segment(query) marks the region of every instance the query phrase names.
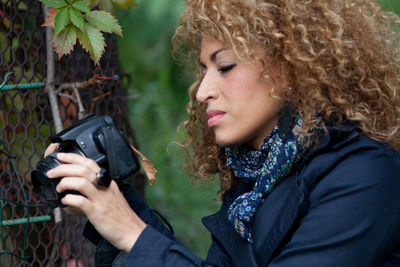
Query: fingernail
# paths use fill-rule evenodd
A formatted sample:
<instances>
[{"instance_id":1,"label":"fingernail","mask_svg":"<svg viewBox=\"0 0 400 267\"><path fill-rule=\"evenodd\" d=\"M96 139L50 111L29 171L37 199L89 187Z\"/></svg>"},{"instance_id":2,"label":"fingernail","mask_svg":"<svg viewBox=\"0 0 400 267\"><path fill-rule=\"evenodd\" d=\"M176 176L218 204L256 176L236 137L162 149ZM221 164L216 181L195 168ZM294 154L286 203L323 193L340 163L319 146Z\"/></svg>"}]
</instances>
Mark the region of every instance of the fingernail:
<instances>
[{"instance_id":1,"label":"fingernail","mask_svg":"<svg viewBox=\"0 0 400 267\"><path fill-rule=\"evenodd\" d=\"M53 178L54 172L52 169L47 172L47 176L50 178Z\"/></svg>"},{"instance_id":2,"label":"fingernail","mask_svg":"<svg viewBox=\"0 0 400 267\"><path fill-rule=\"evenodd\" d=\"M59 144L57 143L51 143L50 146L54 147L56 150L58 148Z\"/></svg>"},{"instance_id":3,"label":"fingernail","mask_svg":"<svg viewBox=\"0 0 400 267\"><path fill-rule=\"evenodd\" d=\"M65 153L60 152L58 153L57 154L57 158L61 160L65 158Z\"/></svg>"}]
</instances>

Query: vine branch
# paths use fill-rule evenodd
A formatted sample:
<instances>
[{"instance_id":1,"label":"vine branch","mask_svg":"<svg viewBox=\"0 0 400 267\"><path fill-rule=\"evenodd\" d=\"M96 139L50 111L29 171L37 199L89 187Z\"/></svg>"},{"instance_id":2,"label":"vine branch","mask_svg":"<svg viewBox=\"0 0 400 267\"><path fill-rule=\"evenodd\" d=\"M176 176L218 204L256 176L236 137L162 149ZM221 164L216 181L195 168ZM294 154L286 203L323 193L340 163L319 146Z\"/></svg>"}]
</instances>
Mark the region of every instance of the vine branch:
<instances>
[{"instance_id":1,"label":"vine branch","mask_svg":"<svg viewBox=\"0 0 400 267\"><path fill-rule=\"evenodd\" d=\"M102 82L95 77L93 77L89 79L89 80L81 82L78 82L64 83L57 87L56 93L60 93L64 90L73 88L80 89L86 88L93 85L102 83Z\"/></svg>"},{"instance_id":2,"label":"vine branch","mask_svg":"<svg viewBox=\"0 0 400 267\"><path fill-rule=\"evenodd\" d=\"M55 127L57 133L63 130L62 120L61 119L59 107L55 90L55 86L54 82L55 78L55 61L54 52L52 46L52 41L53 31L51 27L46 27L46 59L47 63L46 78L45 89L48 94L50 104ZM54 209L54 219L56 224L62 223L62 216L60 207L59 208ZM44 5L42 5L43 12L45 17L46 17L50 10Z\"/></svg>"}]
</instances>

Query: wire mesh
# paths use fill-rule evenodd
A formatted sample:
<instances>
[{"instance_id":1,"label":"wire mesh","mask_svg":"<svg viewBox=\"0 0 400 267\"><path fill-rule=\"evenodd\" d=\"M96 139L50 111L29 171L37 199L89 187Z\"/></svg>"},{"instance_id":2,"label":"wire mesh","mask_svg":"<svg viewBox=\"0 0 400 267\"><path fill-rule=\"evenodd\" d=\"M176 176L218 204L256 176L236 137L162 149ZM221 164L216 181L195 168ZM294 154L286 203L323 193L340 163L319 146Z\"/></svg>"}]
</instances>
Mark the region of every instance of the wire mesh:
<instances>
[{"instance_id":1,"label":"wire mesh","mask_svg":"<svg viewBox=\"0 0 400 267\"><path fill-rule=\"evenodd\" d=\"M85 219L63 213L63 222L60 226L47 218L52 215L51 211L41 203L32 189L30 178L30 172L41 158L46 147L55 131L48 98L43 86L46 78L46 55L45 32L41 25L44 21L39 0L0 0L0 85L7 74L12 73L0 90L0 125L1 129L0 142L0 178L1 230L0 266L93 266L94 247L81 236ZM57 92L63 126L66 127L77 121L80 111L111 115L117 126L128 134L133 144L137 145L134 139L134 133L127 117L126 102L126 93L122 85L117 52L116 41L113 35L106 35L107 48L99 66L94 66L87 53L77 45L72 53L56 62L56 86L66 83L86 81L95 78L100 82L85 88L66 88ZM143 178L141 177L134 182L143 187ZM80 96L82 105L78 105Z\"/></svg>"}]
</instances>

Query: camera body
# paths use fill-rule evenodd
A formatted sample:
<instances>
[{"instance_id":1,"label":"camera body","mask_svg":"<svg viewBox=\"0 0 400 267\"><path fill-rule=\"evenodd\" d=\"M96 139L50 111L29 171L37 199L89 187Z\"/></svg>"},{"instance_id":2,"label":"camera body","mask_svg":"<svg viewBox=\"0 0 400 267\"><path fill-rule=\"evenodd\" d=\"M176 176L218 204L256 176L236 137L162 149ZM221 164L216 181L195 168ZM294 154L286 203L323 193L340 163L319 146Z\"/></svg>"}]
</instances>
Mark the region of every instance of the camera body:
<instances>
[{"instance_id":1,"label":"camera body","mask_svg":"<svg viewBox=\"0 0 400 267\"><path fill-rule=\"evenodd\" d=\"M59 143L58 151L52 153L42 160L38 162L37 167L31 173L32 182L34 189L42 201L51 208L55 208L58 206L64 207L60 201L65 194L78 192L65 192L59 195L55 189L57 185L62 178L50 179L47 176L46 171L64 163L57 159L57 152L75 153L94 160L98 165L106 170L106 174L101 177L101 181L104 186L108 186L113 178L117 181L125 178L138 171L140 166L133 150L123 135L115 126L112 120L109 116L102 116L98 117L92 114L86 116L70 127L63 130L52 138L52 143Z\"/></svg>"}]
</instances>

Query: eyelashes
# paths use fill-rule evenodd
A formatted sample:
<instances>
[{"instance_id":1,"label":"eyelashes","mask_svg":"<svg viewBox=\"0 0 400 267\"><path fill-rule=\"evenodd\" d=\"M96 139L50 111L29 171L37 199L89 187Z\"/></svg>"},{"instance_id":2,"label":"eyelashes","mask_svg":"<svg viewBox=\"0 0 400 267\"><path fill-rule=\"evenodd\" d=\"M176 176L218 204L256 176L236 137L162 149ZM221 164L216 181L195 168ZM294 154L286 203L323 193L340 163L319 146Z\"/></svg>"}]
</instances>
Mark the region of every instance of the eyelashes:
<instances>
[{"instance_id":1,"label":"eyelashes","mask_svg":"<svg viewBox=\"0 0 400 267\"><path fill-rule=\"evenodd\" d=\"M231 70L236 67L237 64L229 64L231 65L223 66L219 67L218 70L218 71L222 73L226 73L230 71Z\"/></svg>"},{"instance_id":2,"label":"eyelashes","mask_svg":"<svg viewBox=\"0 0 400 267\"><path fill-rule=\"evenodd\" d=\"M222 74L226 73L235 68L237 65L235 62L234 64L230 64L225 66L222 66L217 68L218 72L220 72ZM204 76L207 71L207 68L205 64L201 63L200 62L200 67L202 71L202 73Z\"/></svg>"},{"instance_id":3,"label":"eyelashes","mask_svg":"<svg viewBox=\"0 0 400 267\"><path fill-rule=\"evenodd\" d=\"M207 68L205 64L200 62L200 67L204 73L207 69Z\"/></svg>"}]
</instances>

